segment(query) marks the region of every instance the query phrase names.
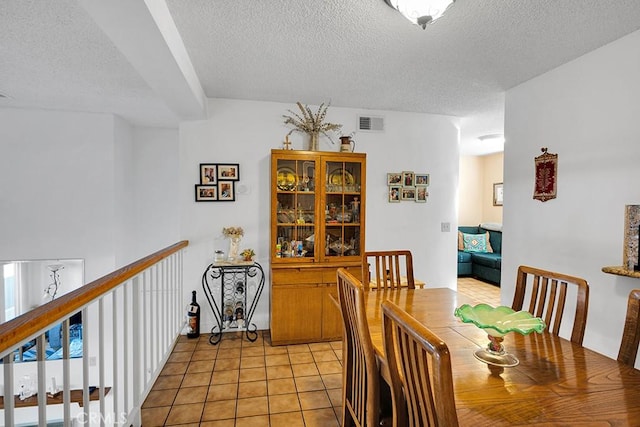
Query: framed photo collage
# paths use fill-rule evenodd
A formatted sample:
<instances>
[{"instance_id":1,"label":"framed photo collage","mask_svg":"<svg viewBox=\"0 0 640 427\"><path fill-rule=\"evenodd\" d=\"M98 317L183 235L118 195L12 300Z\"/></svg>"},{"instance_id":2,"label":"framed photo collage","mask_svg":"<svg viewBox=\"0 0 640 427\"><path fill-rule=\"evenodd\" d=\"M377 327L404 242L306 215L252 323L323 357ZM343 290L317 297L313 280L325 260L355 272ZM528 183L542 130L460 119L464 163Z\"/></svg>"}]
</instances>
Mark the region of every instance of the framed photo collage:
<instances>
[{"instance_id":1,"label":"framed photo collage","mask_svg":"<svg viewBox=\"0 0 640 427\"><path fill-rule=\"evenodd\" d=\"M404 201L413 201L417 203L426 203L428 192L427 188L430 182L429 174L423 173L417 173L410 171L397 172L387 173L388 199L389 203L394 203Z\"/></svg>"},{"instance_id":2,"label":"framed photo collage","mask_svg":"<svg viewBox=\"0 0 640 427\"><path fill-rule=\"evenodd\" d=\"M235 182L239 181L240 177L239 164L225 163L204 163L199 166L200 183L195 185L195 202L226 201L235 201Z\"/></svg>"}]
</instances>

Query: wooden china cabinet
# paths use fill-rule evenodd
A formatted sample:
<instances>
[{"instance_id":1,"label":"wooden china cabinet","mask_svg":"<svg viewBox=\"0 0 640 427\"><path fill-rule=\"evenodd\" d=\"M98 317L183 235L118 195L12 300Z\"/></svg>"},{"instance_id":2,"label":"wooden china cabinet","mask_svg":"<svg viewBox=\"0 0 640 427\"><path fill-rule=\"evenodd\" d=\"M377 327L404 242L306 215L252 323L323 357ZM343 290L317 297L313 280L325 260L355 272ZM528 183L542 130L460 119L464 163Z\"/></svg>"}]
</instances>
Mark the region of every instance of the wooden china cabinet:
<instances>
[{"instance_id":1,"label":"wooden china cabinet","mask_svg":"<svg viewBox=\"0 0 640 427\"><path fill-rule=\"evenodd\" d=\"M361 257L365 242L365 199L366 155L362 153L347 153L281 150L271 150L271 340L274 345L336 340L342 336L341 314L329 295L337 297L336 274L337 268L344 267L357 277L361 277Z\"/></svg>"}]
</instances>

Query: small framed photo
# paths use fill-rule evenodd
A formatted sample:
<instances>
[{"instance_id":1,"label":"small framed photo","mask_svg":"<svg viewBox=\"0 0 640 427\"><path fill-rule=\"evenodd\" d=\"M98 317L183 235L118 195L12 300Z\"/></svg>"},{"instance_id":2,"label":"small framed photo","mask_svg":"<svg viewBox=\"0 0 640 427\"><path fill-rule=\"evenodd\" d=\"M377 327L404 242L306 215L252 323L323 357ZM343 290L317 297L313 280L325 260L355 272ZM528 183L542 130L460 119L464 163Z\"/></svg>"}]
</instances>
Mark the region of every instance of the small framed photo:
<instances>
[{"instance_id":1,"label":"small framed photo","mask_svg":"<svg viewBox=\"0 0 640 427\"><path fill-rule=\"evenodd\" d=\"M415 187L407 188L403 187L402 189L401 200L406 201L415 201L416 197L416 192Z\"/></svg>"},{"instance_id":2,"label":"small framed photo","mask_svg":"<svg viewBox=\"0 0 640 427\"><path fill-rule=\"evenodd\" d=\"M426 203L428 195L428 192L426 186L419 186L417 187L416 188L416 197L415 199L416 203Z\"/></svg>"},{"instance_id":3,"label":"small framed photo","mask_svg":"<svg viewBox=\"0 0 640 427\"><path fill-rule=\"evenodd\" d=\"M402 185L402 174L400 173L387 173L387 185L392 186L398 185Z\"/></svg>"},{"instance_id":4,"label":"small framed photo","mask_svg":"<svg viewBox=\"0 0 640 427\"><path fill-rule=\"evenodd\" d=\"M414 184L415 180L415 176L414 172L410 171L403 171L402 174L402 183L403 187L412 187L416 184Z\"/></svg>"},{"instance_id":5,"label":"small framed photo","mask_svg":"<svg viewBox=\"0 0 640 427\"><path fill-rule=\"evenodd\" d=\"M493 186L493 206L503 206L503 183L494 183Z\"/></svg>"},{"instance_id":6,"label":"small framed photo","mask_svg":"<svg viewBox=\"0 0 640 427\"><path fill-rule=\"evenodd\" d=\"M400 202L400 200L402 188L399 184L394 186L389 186L389 190L388 201L391 203Z\"/></svg>"},{"instance_id":7,"label":"small framed photo","mask_svg":"<svg viewBox=\"0 0 640 427\"><path fill-rule=\"evenodd\" d=\"M217 178L218 180L233 181L237 181L240 179L239 170L239 164L217 164L217 172L218 170Z\"/></svg>"},{"instance_id":8,"label":"small framed photo","mask_svg":"<svg viewBox=\"0 0 640 427\"><path fill-rule=\"evenodd\" d=\"M235 201L235 187L233 181L218 181L218 201Z\"/></svg>"},{"instance_id":9,"label":"small framed photo","mask_svg":"<svg viewBox=\"0 0 640 427\"><path fill-rule=\"evenodd\" d=\"M218 201L217 192L217 187L214 185L203 185L195 184L195 201L197 202Z\"/></svg>"},{"instance_id":10,"label":"small framed photo","mask_svg":"<svg viewBox=\"0 0 640 427\"><path fill-rule=\"evenodd\" d=\"M215 185L217 182L217 164L200 164L200 185Z\"/></svg>"},{"instance_id":11,"label":"small framed photo","mask_svg":"<svg viewBox=\"0 0 640 427\"><path fill-rule=\"evenodd\" d=\"M415 176L415 186L428 186L429 184L429 174L423 173L416 173Z\"/></svg>"}]
</instances>

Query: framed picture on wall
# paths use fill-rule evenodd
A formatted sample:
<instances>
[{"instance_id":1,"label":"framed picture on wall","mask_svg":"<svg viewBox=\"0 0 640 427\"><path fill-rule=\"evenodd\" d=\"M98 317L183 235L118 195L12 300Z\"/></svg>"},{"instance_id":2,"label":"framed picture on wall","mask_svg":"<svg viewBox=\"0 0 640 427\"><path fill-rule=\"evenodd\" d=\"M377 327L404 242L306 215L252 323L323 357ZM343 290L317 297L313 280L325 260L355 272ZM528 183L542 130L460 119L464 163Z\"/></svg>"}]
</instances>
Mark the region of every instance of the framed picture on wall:
<instances>
[{"instance_id":1,"label":"framed picture on wall","mask_svg":"<svg viewBox=\"0 0 640 427\"><path fill-rule=\"evenodd\" d=\"M398 185L394 186L389 186L389 190L388 201L391 203L400 202L401 193L402 187Z\"/></svg>"},{"instance_id":2,"label":"framed picture on wall","mask_svg":"<svg viewBox=\"0 0 640 427\"><path fill-rule=\"evenodd\" d=\"M428 186L429 184L429 174L423 173L415 173L415 184L414 184L416 187L421 186Z\"/></svg>"},{"instance_id":3,"label":"framed picture on wall","mask_svg":"<svg viewBox=\"0 0 640 427\"><path fill-rule=\"evenodd\" d=\"M233 181L218 181L218 201L235 201L235 190Z\"/></svg>"},{"instance_id":4,"label":"framed picture on wall","mask_svg":"<svg viewBox=\"0 0 640 427\"><path fill-rule=\"evenodd\" d=\"M503 206L503 183L494 183L493 186L493 205L496 206Z\"/></svg>"},{"instance_id":5,"label":"framed picture on wall","mask_svg":"<svg viewBox=\"0 0 640 427\"><path fill-rule=\"evenodd\" d=\"M416 192L415 187L407 188L402 188L401 200L406 201L415 201L416 197Z\"/></svg>"},{"instance_id":6,"label":"framed picture on wall","mask_svg":"<svg viewBox=\"0 0 640 427\"><path fill-rule=\"evenodd\" d=\"M387 173L387 185L391 186L394 185L402 185L402 175L401 173L397 173L393 172L395 173Z\"/></svg>"},{"instance_id":7,"label":"framed picture on wall","mask_svg":"<svg viewBox=\"0 0 640 427\"><path fill-rule=\"evenodd\" d=\"M217 164L200 164L200 185L215 185L217 181Z\"/></svg>"},{"instance_id":8,"label":"framed picture on wall","mask_svg":"<svg viewBox=\"0 0 640 427\"><path fill-rule=\"evenodd\" d=\"M415 178L414 172L410 171L403 171L402 174L402 183L403 187L412 187L414 186Z\"/></svg>"},{"instance_id":9,"label":"framed picture on wall","mask_svg":"<svg viewBox=\"0 0 640 427\"><path fill-rule=\"evenodd\" d=\"M426 186L417 186L416 189L416 196L415 201L418 203L426 203L426 201L428 196L428 192Z\"/></svg>"},{"instance_id":10,"label":"framed picture on wall","mask_svg":"<svg viewBox=\"0 0 640 427\"><path fill-rule=\"evenodd\" d=\"M237 181L240 179L239 170L239 164L217 164L217 168L218 172L217 176L218 180L233 181Z\"/></svg>"},{"instance_id":11,"label":"framed picture on wall","mask_svg":"<svg viewBox=\"0 0 640 427\"><path fill-rule=\"evenodd\" d=\"M214 185L203 185L195 184L195 199L197 202L216 201L218 200L217 195L217 187Z\"/></svg>"}]
</instances>

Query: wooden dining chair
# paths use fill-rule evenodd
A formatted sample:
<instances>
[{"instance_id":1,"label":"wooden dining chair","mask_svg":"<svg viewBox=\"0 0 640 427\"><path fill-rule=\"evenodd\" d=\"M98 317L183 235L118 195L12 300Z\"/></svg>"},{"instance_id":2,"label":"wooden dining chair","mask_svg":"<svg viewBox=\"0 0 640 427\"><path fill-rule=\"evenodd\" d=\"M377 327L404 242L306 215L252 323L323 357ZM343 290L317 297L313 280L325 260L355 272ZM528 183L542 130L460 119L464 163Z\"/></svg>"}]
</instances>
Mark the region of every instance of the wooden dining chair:
<instances>
[{"instance_id":1,"label":"wooden dining chair","mask_svg":"<svg viewBox=\"0 0 640 427\"><path fill-rule=\"evenodd\" d=\"M343 322L343 375L342 426L367 426L372 427L378 425L380 415L379 390L380 386L379 365L371 339L366 317L363 285L351 274L346 270L341 268L337 270L337 280L338 294Z\"/></svg>"},{"instance_id":2,"label":"wooden dining chair","mask_svg":"<svg viewBox=\"0 0 640 427\"><path fill-rule=\"evenodd\" d=\"M620 347L617 360L629 366L634 367L640 342L640 289L634 289L629 294L627 307L626 318Z\"/></svg>"},{"instance_id":3,"label":"wooden dining chair","mask_svg":"<svg viewBox=\"0 0 640 427\"><path fill-rule=\"evenodd\" d=\"M565 309L568 287L576 286L576 306L571 337L571 341L582 346L586 325L588 308L589 290L587 281L581 278L522 265L518 269L516 287L512 307L516 311L523 310L525 295L529 294L529 305L524 309L535 316L542 318L547 326L545 330L558 336Z\"/></svg>"},{"instance_id":4,"label":"wooden dining chair","mask_svg":"<svg viewBox=\"0 0 640 427\"><path fill-rule=\"evenodd\" d=\"M393 406L393 427L410 426L433 426L454 427L458 425L454 394L451 363L449 350L446 344L430 330L391 301L387 300L382 303L383 319L384 346L391 382Z\"/></svg>"},{"instance_id":5,"label":"wooden dining chair","mask_svg":"<svg viewBox=\"0 0 640 427\"><path fill-rule=\"evenodd\" d=\"M364 252L362 266L362 276L365 289L375 288L380 289L394 289L404 287L415 289L415 282L413 272L413 264L412 255L409 250L390 250L386 251L372 251ZM375 277L371 273L371 267L373 267L375 272Z\"/></svg>"}]
</instances>

